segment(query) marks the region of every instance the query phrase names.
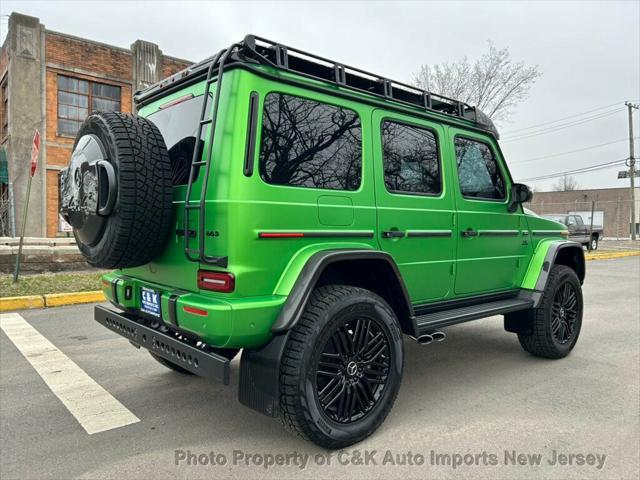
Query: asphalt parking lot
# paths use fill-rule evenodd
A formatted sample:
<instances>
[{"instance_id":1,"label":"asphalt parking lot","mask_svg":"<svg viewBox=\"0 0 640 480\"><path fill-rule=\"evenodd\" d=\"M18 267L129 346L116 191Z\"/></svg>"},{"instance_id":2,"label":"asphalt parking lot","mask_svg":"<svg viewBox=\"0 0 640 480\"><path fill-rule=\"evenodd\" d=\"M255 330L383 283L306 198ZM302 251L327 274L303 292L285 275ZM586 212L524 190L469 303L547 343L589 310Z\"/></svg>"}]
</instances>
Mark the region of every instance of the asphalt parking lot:
<instances>
[{"instance_id":1,"label":"asphalt parking lot","mask_svg":"<svg viewBox=\"0 0 640 480\"><path fill-rule=\"evenodd\" d=\"M446 342L424 346L406 340L406 369L400 393L391 414L373 437L342 452L328 452L287 433L278 422L243 407L237 401L238 360L232 363L232 383L229 387L172 372L153 361L145 351L133 349L127 341L92 321L92 305L19 312L25 321L100 387L136 419L120 426L90 434L36 372L37 358L28 360L4 331L0 336L0 478L7 479L55 478L329 478L581 478L637 479L640 464L640 257L589 262L584 292L585 315L581 337L569 358L553 362L528 356L520 347L516 337L503 331L501 316L448 328Z\"/></svg>"}]
</instances>

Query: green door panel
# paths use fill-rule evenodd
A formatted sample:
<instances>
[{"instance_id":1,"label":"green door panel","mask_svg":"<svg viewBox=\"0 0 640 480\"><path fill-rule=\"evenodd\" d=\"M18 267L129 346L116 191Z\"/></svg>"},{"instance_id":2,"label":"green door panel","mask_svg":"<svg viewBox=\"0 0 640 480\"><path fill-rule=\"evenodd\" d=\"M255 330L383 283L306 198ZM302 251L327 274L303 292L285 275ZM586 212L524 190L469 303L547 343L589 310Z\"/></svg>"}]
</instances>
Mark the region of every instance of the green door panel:
<instances>
[{"instance_id":1,"label":"green door panel","mask_svg":"<svg viewBox=\"0 0 640 480\"><path fill-rule=\"evenodd\" d=\"M526 269L531 251L527 225L520 206L512 214L508 210L511 180L497 144L489 135L477 134L447 126L451 156L450 166L455 185L453 194L457 211L457 228L455 235L457 246L456 274L454 291L456 295L469 295L515 288L519 285ZM456 135L487 144L496 160L505 186L506 195L504 200L494 200L464 197L461 191L455 145ZM470 231L474 236L464 236L466 231Z\"/></svg>"},{"instance_id":2,"label":"green door panel","mask_svg":"<svg viewBox=\"0 0 640 480\"><path fill-rule=\"evenodd\" d=\"M377 236L381 249L391 254L398 266L408 290L412 302L416 303L441 299L449 295L453 277L453 266L455 258L455 242L453 237L454 221L453 201L450 191L450 180L446 168L442 168L442 160L448 151L444 130L441 125L382 110L374 110L372 117L372 139L376 188L377 222ZM385 184L383 161L383 147L380 133L384 120L428 130L436 136L441 164L441 193L434 196L387 191ZM402 237L385 236L384 232L404 232Z\"/></svg>"}]
</instances>

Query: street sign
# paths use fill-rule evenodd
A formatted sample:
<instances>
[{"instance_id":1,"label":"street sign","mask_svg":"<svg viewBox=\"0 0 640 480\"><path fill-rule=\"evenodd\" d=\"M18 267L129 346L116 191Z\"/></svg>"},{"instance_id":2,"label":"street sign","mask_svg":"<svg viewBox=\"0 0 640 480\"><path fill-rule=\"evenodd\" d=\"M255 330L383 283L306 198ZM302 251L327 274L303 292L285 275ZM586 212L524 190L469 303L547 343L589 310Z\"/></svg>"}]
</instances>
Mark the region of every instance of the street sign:
<instances>
[{"instance_id":1,"label":"street sign","mask_svg":"<svg viewBox=\"0 0 640 480\"><path fill-rule=\"evenodd\" d=\"M71 232L73 231L73 227L59 214L59 229L57 229L61 232Z\"/></svg>"},{"instance_id":2,"label":"street sign","mask_svg":"<svg viewBox=\"0 0 640 480\"><path fill-rule=\"evenodd\" d=\"M629 175L630 171L628 170L618 171L618 179L624 179L629 178ZM636 178L640 176L640 170L634 170L634 175Z\"/></svg>"},{"instance_id":3,"label":"street sign","mask_svg":"<svg viewBox=\"0 0 640 480\"><path fill-rule=\"evenodd\" d=\"M37 162L40 148L41 140L40 134L38 130L36 130L34 135L33 140L31 155L31 163L30 174L32 178L35 173L37 166Z\"/></svg>"}]
</instances>

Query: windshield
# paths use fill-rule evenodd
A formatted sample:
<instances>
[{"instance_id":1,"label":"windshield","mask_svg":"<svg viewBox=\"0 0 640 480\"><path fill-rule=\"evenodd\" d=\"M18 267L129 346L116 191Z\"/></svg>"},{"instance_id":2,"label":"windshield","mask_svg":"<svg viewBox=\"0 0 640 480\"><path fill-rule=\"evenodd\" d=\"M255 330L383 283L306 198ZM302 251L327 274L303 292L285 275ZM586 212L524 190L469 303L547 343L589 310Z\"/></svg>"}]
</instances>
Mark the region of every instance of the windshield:
<instances>
[{"instance_id":1,"label":"windshield","mask_svg":"<svg viewBox=\"0 0 640 480\"><path fill-rule=\"evenodd\" d=\"M159 110L147 117L158 127L164 139L171 160L174 185L187 184L196 141L195 136L197 132L202 107L203 95L197 96L188 95L166 103L165 105L161 105ZM201 151L203 143L201 139L198 147Z\"/></svg>"}]
</instances>

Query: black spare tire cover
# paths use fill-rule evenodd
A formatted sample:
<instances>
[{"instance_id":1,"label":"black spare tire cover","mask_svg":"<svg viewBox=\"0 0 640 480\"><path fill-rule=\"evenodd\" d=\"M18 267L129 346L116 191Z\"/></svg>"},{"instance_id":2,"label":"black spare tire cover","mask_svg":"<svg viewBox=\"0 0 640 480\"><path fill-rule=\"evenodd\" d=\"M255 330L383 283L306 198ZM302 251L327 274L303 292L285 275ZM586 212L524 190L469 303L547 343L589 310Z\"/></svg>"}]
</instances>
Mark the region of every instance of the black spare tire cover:
<instances>
[{"instance_id":1,"label":"black spare tire cover","mask_svg":"<svg viewBox=\"0 0 640 480\"><path fill-rule=\"evenodd\" d=\"M103 268L123 268L144 265L158 256L166 245L172 222L172 168L164 140L158 129L151 121L135 115L112 112L96 112L89 116L81 126L77 135L69 166L60 173L60 212L71 225L80 251L91 265Z\"/></svg>"}]
</instances>

